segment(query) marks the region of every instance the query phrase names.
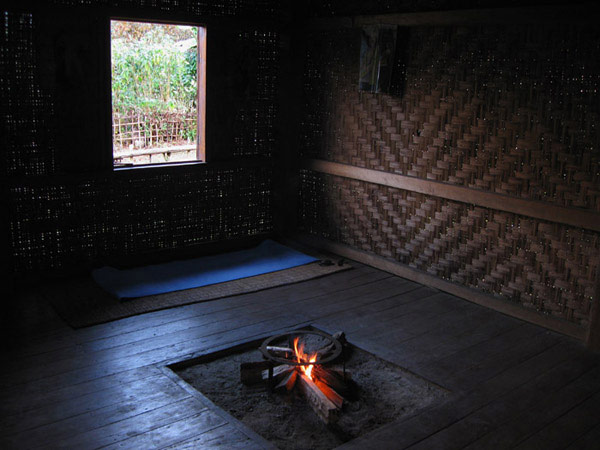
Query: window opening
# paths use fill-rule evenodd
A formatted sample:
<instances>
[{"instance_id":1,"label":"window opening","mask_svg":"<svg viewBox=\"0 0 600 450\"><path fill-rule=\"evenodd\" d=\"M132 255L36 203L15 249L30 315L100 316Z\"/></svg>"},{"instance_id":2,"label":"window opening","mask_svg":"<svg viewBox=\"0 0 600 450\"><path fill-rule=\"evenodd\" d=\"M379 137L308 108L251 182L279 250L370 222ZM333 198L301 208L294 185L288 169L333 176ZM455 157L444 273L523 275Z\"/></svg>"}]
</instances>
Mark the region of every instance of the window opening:
<instances>
[{"instance_id":1,"label":"window opening","mask_svg":"<svg viewBox=\"0 0 600 450\"><path fill-rule=\"evenodd\" d=\"M111 79L112 101L112 141L114 167L194 161L205 161L205 114L206 28L198 26L111 20Z\"/></svg>"}]
</instances>

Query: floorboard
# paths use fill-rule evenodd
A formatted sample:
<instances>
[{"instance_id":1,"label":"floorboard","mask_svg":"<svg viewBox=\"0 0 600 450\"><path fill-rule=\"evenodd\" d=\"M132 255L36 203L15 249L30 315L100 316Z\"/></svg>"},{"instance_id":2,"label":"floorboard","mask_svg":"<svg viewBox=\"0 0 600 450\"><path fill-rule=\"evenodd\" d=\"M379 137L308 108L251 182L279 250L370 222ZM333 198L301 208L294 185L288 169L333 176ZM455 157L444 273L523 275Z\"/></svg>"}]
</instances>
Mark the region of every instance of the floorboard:
<instances>
[{"instance_id":1,"label":"floorboard","mask_svg":"<svg viewBox=\"0 0 600 450\"><path fill-rule=\"evenodd\" d=\"M598 442L600 442L600 425L598 425L582 436L575 440L572 444L567 447L568 450L580 450L597 449L598 445Z\"/></svg>"},{"instance_id":2,"label":"floorboard","mask_svg":"<svg viewBox=\"0 0 600 450\"><path fill-rule=\"evenodd\" d=\"M526 449L546 449L550 450L555 449L567 448L600 424L600 393L596 393L570 409L564 414L552 422L544 426L544 428L529 437L520 444L517 448Z\"/></svg>"},{"instance_id":3,"label":"floorboard","mask_svg":"<svg viewBox=\"0 0 600 450\"><path fill-rule=\"evenodd\" d=\"M102 448L269 448L269 444L209 402L167 369L167 365L310 324L329 332L343 330L352 343L400 366L450 391L447 400L348 443L341 448L416 448L457 449L462 448L579 449L596 448L600 433L600 357L569 338L367 266L353 262L354 269L313 280L252 293L145 314L78 330L67 327L33 288L22 292L14 318L19 318L5 343L7 347L4 369L0 374L0 448Z\"/></svg>"}]
</instances>

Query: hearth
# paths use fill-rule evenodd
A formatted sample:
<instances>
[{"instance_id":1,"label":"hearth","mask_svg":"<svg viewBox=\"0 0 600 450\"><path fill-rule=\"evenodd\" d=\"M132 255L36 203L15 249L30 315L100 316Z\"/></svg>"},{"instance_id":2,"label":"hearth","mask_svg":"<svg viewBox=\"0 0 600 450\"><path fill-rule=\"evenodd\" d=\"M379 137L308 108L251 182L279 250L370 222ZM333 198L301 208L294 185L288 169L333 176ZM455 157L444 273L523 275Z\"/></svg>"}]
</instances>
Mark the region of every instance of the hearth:
<instances>
[{"instance_id":1,"label":"hearth","mask_svg":"<svg viewBox=\"0 0 600 450\"><path fill-rule=\"evenodd\" d=\"M358 347L355 343L347 342L342 334L330 335L311 328L291 332L242 344L232 348L178 363L171 367L178 375L202 394L211 407L217 406L276 446L282 449L303 449L328 450L375 430L383 425L410 415L421 409L444 399L448 392ZM312 366L311 375L320 391L313 391L314 386L304 382L307 368ZM310 363L317 350L324 350ZM311 399L311 394L320 398Z\"/></svg>"}]
</instances>

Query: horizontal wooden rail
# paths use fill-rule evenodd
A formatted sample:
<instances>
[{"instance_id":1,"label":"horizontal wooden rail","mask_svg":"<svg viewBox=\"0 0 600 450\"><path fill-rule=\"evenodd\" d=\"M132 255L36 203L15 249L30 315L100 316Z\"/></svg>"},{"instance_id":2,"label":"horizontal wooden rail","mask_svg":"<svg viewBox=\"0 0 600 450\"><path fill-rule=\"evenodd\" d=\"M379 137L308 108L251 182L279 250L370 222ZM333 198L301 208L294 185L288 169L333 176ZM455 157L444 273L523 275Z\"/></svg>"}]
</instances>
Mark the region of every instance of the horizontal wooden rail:
<instances>
[{"instance_id":1,"label":"horizontal wooden rail","mask_svg":"<svg viewBox=\"0 0 600 450\"><path fill-rule=\"evenodd\" d=\"M410 191L498 210L517 214L529 217L573 226L600 232L600 213L574 208L565 207L534 200L528 200L491 192L487 192L455 185L403 175L369 169L322 160L309 159L303 162L302 167L314 171Z\"/></svg>"},{"instance_id":2,"label":"horizontal wooden rail","mask_svg":"<svg viewBox=\"0 0 600 450\"><path fill-rule=\"evenodd\" d=\"M412 268L393 260L355 249L349 246L306 234L297 234L292 238L301 243L322 251L330 252L365 264L424 285L446 292L466 300L508 315L549 329L575 338L582 341L586 339L587 330L579 325L524 307L520 305L466 286L456 284Z\"/></svg>"},{"instance_id":3,"label":"horizontal wooden rail","mask_svg":"<svg viewBox=\"0 0 600 450\"><path fill-rule=\"evenodd\" d=\"M198 147L195 145L181 145L177 146L165 147L160 147L138 150L133 150L125 151L125 153L114 152L114 160L130 157L150 155L158 154L171 153L177 153L191 151L195 151Z\"/></svg>"}]
</instances>

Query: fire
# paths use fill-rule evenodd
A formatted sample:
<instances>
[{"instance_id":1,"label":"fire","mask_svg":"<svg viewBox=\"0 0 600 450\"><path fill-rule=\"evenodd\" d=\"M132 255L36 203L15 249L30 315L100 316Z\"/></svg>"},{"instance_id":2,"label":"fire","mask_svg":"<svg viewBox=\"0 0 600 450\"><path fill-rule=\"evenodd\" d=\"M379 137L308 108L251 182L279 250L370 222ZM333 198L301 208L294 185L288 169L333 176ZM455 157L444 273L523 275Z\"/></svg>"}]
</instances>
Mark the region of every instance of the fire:
<instances>
[{"instance_id":1,"label":"fire","mask_svg":"<svg viewBox=\"0 0 600 450\"><path fill-rule=\"evenodd\" d=\"M297 337L293 341L294 346L294 350L296 358L299 363L307 362L314 363L317 358L317 352L310 356L304 352L304 344L302 344L298 347L299 338ZM299 366L302 371L308 378L312 380L312 375L311 375L314 364L304 365Z\"/></svg>"}]
</instances>

